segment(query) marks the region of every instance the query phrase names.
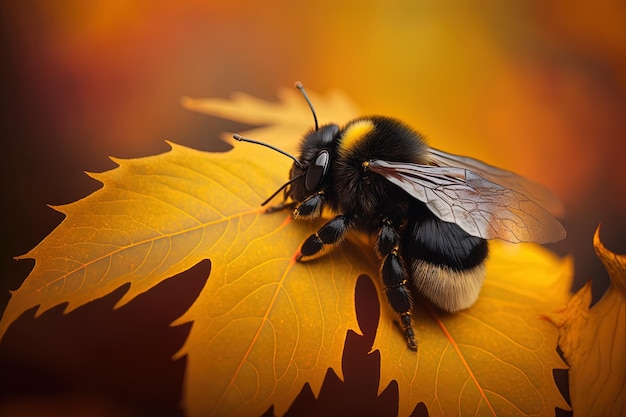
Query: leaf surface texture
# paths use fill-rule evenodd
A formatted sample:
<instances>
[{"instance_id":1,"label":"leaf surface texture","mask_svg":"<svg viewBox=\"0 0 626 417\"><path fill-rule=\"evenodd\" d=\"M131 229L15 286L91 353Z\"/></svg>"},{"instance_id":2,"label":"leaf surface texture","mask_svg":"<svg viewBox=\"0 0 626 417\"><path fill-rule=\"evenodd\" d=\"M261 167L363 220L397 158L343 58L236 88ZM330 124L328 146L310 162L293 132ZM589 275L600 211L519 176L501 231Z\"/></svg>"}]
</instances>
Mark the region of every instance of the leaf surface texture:
<instances>
[{"instance_id":1,"label":"leaf surface texture","mask_svg":"<svg viewBox=\"0 0 626 417\"><path fill-rule=\"evenodd\" d=\"M12 297L0 323L0 336L21 313L38 306L38 313L67 302L66 312L105 295L124 284L132 284L117 306L205 259L211 259L212 272L198 300L176 323L193 321L192 331L178 356L188 355L183 404L189 416L262 415L272 404L277 415L285 413L306 382L317 395L329 367L341 374L341 357L347 330L358 330L354 308L354 287L359 274L366 274L378 281L379 262L368 239L352 239L325 257L305 263L295 262L295 255L305 238L322 224L293 220L285 210L268 214L258 205L287 179L290 160L271 150L244 143L225 153L206 153L173 144L171 151L156 156L116 161L120 167L100 174L90 174L104 186L78 202L55 208L67 216L61 224L35 248L22 257L36 259L34 270ZM485 285L479 301L471 308L455 315L440 313L418 299L414 319L419 348L417 355L409 349L389 307L381 302L381 319L373 348L381 351L381 392L393 379L398 383L400 416L408 416L418 402L425 402L430 415L554 415L554 407L568 408L553 381L552 369L565 367L556 352L557 329L539 316L566 302L572 273L569 259L561 260L535 245L511 245L493 241ZM268 103L242 94L229 100L184 100L187 108L266 127L247 134L290 151L313 121L305 101L295 93L282 93L279 103ZM321 98L311 93L320 115L339 114L333 121L341 125L357 114L352 105L340 93Z\"/></svg>"}]
</instances>

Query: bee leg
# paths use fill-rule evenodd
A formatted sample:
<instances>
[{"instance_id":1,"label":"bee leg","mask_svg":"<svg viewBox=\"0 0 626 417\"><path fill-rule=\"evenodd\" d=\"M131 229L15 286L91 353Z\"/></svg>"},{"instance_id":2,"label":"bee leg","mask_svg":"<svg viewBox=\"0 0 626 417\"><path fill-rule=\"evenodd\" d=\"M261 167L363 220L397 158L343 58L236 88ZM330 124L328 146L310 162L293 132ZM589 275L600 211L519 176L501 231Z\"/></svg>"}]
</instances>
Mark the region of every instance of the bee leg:
<instances>
[{"instance_id":1,"label":"bee leg","mask_svg":"<svg viewBox=\"0 0 626 417\"><path fill-rule=\"evenodd\" d=\"M380 273L384 287L384 292L391 307L399 316L400 320L407 342L407 346L412 350L417 351L417 346L414 331L411 324L410 312L412 308L412 302L407 284L407 274L401 258L399 254L399 238L393 222L388 218L384 218L380 228L376 244L377 250L383 261Z\"/></svg>"},{"instance_id":2,"label":"bee leg","mask_svg":"<svg viewBox=\"0 0 626 417\"><path fill-rule=\"evenodd\" d=\"M349 214L343 214L335 217L323 225L316 233L309 236L302 245L300 249L300 254L297 260L306 260L320 256L325 252L322 250L342 242L348 230L352 227L354 217Z\"/></svg>"},{"instance_id":3,"label":"bee leg","mask_svg":"<svg viewBox=\"0 0 626 417\"><path fill-rule=\"evenodd\" d=\"M319 217L321 213L324 200L324 191L320 191L311 195L307 198L299 205L294 209L293 214L293 218L300 218L309 220L313 220Z\"/></svg>"}]
</instances>

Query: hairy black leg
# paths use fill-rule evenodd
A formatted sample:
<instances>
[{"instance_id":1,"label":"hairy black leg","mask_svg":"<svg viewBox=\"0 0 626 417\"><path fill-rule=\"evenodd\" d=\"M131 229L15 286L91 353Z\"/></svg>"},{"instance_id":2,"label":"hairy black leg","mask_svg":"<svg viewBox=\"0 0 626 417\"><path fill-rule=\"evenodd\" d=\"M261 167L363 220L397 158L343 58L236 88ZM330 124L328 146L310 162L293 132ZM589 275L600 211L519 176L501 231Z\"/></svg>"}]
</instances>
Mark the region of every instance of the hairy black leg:
<instances>
[{"instance_id":1,"label":"hairy black leg","mask_svg":"<svg viewBox=\"0 0 626 417\"><path fill-rule=\"evenodd\" d=\"M325 192L321 191L307 197L300 205L298 205L295 209L293 213L294 218L300 218L312 220L317 218L320 216L324 200L324 193Z\"/></svg>"},{"instance_id":2,"label":"hairy black leg","mask_svg":"<svg viewBox=\"0 0 626 417\"><path fill-rule=\"evenodd\" d=\"M414 332L411 323L410 313L412 306L412 302L407 284L407 274L399 254L399 240L398 233L392 221L385 217L380 228L376 244L377 250L380 256L384 258L381 269L381 276L384 287L384 291L389 304L395 312L399 315L401 323L407 342L408 347L413 350L417 350Z\"/></svg>"},{"instance_id":3,"label":"hairy black leg","mask_svg":"<svg viewBox=\"0 0 626 417\"><path fill-rule=\"evenodd\" d=\"M329 245L334 245L340 243L344 238L346 233L353 226L353 216L348 214L343 214L335 217L327 222L314 234L309 236L302 245L300 251L300 259L306 258L304 260L321 255L323 249Z\"/></svg>"}]
</instances>

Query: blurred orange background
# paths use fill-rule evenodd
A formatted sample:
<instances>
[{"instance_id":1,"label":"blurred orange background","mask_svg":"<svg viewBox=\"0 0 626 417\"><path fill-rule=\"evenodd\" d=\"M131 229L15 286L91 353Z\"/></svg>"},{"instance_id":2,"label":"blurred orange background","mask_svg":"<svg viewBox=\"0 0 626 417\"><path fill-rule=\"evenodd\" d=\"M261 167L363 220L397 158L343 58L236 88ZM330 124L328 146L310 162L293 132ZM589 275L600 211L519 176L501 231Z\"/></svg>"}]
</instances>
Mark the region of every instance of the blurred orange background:
<instances>
[{"instance_id":1,"label":"blurred orange background","mask_svg":"<svg viewBox=\"0 0 626 417\"><path fill-rule=\"evenodd\" d=\"M106 156L138 157L167 151L166 139L198 149L225 150L218 140L219 131L238 131L243 126L183 110L180 97L225 97L237 90L273 101L277 90L300 79L310 91L344 90L364 113L379 113L403 119L424 133L433 146L450 152L469 155L525 175L551 187L565 202L568 239L549 248L562 255L573 254L576 268L575 290L593 276L595 297L607 286L607 277L592 248L592 235L598 223L603 223L601 237L609 249L626 253L626 3L614 1L581 2L503 1L468 2L290 1L172 1L79 0L1 1L3 156L2 168L3 224L0 312L32 266L32 262L11 260L39 243L63 218L45 205L72 202L99 188L83 171L103 171L116 166Z\"/></svg>"}]
</instances>

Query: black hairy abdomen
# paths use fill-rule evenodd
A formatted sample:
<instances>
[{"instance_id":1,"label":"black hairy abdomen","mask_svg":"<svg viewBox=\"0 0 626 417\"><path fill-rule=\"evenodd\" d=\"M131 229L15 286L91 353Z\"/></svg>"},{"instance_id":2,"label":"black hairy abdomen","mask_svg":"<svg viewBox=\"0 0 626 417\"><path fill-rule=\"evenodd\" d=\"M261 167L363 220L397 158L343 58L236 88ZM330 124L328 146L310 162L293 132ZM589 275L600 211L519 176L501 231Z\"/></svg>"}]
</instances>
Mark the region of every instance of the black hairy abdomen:
<instances>
[{"instance_id":1,"label":"black hairy abdomen","mask_svg":"<svg viewBox=\"0 0 626 417\"><path fill-rule=\"evenodd\" d=\"M409 209L408 223L404 233L404 255L406 260L420 259L436 266L449 268L459 272L471 270L485 261L488 253L488 245L486 240L478 237L471 236L457 225L453 223L445 222L439 219L423 204L418 202Z\"/></svg>"}]
</instances>

